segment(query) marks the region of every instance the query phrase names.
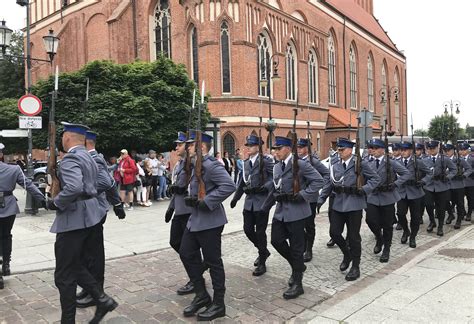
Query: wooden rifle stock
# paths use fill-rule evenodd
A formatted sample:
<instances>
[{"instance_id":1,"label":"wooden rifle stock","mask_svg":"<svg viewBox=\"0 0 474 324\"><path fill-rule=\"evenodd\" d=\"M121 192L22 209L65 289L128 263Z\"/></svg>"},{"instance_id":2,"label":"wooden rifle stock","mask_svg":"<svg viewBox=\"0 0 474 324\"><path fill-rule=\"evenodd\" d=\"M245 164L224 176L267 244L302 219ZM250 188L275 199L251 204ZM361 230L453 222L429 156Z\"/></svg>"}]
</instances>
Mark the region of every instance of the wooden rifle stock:
<instances>
[{"instance_id":1,"label":"wooden rifle stock","mask_svg":"<svg viewBox=\"0 0 474 324\"><path fill-rule=\"evenodd\" d=\"M411 130L412 134L412 138L413 154L414 165L415 173L415 181L419 181L420 179L418 166L417 161L416 148L416 144L414 140L414 133L413 128L414 130L413 123L413 115L412 117Z\"/></svg>"},{"instance_id":2,"label":"wooden rifle stock","mask_svg":"<svg viewBox=\"0 0 474 324\"><path fill-rule=\"evenodd\" d=\"M308 153L309 160L311 164L312 166L313 164L312 145L311 141L310 126L310 122L308 118L307 123L307 137L308 145L307 143Z\"/></svg>"},{"instance_id":3,"label":"wooden rifle stock","mask_svg":"<svg viewBox=\"0 0 474 324\"><path fill-rule=\"evenodd\" d=\"M391 163L391 159L389 153L388 143L387 124L387 120L385 120L385 132L384 136L385 152L386 173L386 185L388 185L392 183L393 181Z\"/></svg>"},{"instance_id":4,"label":"wooden rifle stock","mask_svg":"<svg viewBox=\"0 0 474 324\"><path fill-rule=\"evenodd\" d=\"M195 143L196 147L195 146L196 152L195 173L198 183L198 199L200 200L204 199L206 193L205 189L205 185L202 176L202 163L203 159L202 148L202 134L200 130L199 130L197 131L196 132L196 139Z\"/></svg>"},{"instance_id":5,"label":"wooden rifle stock","mask_svg":"<svg viewBox=\"0 0 474 324\"><path fill-rule=\"evenodd\" d=\"M294 109L294 120L292 134L292 148L293 160L292 167L293 189L293 194L297 194L300 190L299 173L299 169L298 158L299 160L297 149L297 142L296 123L296 119L298 111L298 109Z\"/></svg>"},{"instance_id":6,"label":"wooden rifle stock","mask_svg":"<svg viewBox=\"0 0 474 324\"><path fill-rule=\"evenodd\" d=\"M259 140L259 168L260 182L260 186L263 186L265 183L265 176L264 163L263 156L262 137L261 129L262 127L262 118L260 115Z\"/></svg>"},{"instance_id":7,"label":"wooden rifle stock","mask_svg":"<svg viewBox=\"0 0 474 324\"><path fill-rule=\"evenodd\" d=\"M57 167L56 144L56 126L54 122L50 120L48 126L49 153L48 161L47 165L48 185L48 191L51 198L55 198L58 194L60 190L60 182L57 176Z\"/></svg>"},{"instance_id":8,"label":"wooden rifle stock","mask_svg":"<svg viewBox=\"0 0 474 324\"><path fill-rule=\"evenodd\" d=\"M360 137L359 133L360 125L360 118L358 118L358 126L356 138L355 153L356 160L355 161L356 184L356 186L358 190L362 190L362 188L364 184L364 179L362 173L362 158L360 154Z\"/></svg>"}]
</instances>

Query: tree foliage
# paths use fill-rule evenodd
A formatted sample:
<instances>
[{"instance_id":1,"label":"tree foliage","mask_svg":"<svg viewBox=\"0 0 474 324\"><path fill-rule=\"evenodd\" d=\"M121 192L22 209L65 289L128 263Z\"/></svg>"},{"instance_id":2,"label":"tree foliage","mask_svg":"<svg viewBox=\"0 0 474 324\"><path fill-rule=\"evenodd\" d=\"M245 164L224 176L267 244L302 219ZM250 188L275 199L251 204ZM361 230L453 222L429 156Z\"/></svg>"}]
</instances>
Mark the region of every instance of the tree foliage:
<instances>
[{"instance_id":1,"label":"tree foliage","mask_svg":"<svg viewBox=\"0 0 474 324\"><path fill-rule=\"evenodd\" d=\"M431 138L444 141L452 141L464 139L466 138L465 130L461 128L456 117L449 115L443 115L439 116L435 116L430 122L428 132L428 136Z\"/></svg>"},{"instance_id":2,"label":"tree foliage","mask_svg":"<svg viewBox=\"0 0 474 324\"><path fill-rule=\"evenodd\" d=\"M0 130L10 130L17 129L19 126L18 115L19 117L19 111L17 107L17 99L11 98L13 99L4 99L0 100ZM28 145L27 138L14 138L0 137L0 141L6 146L6 152L11 153L26 153Z\"/></svg>"},{"instance_id":3,"label":"tree foliage","mask_svg":"<svg viewBox=\"0 0 474 324\"><path fill-rule=\"evenodd\" d=\"M21 32L13 32L11 44L7 52L7 56L1 59L0 60L0 99L13 98L20 98L25 92L25 66L23 58L24 53L23 48L23 36ZM8 56L10 55L13 55L17 57Z\"/></svg>"},{"instance_id":4,"label":"tree foliage","mask_svg":"<svg viewBox=\"0 0 474 324\"><path fill-rule=\"evenodd\" d=\"M56 100L55 117L56 122L65 121L85 124L99 134L97 148L106 154L117 154L122 148L133 149L142 152L151 149L167 151L173 148L173 142L178 131L186 130L195 83L189 79L184 65L177 65L167 58L161 57L153 63L137 62L126 64L117 64L107 61L95 61L86 65L79 71L60 74L58 96ZM43 119L46 126L51 103L51 91L55 80L51 77L36 84L33 91L43 102ZM35 145L46 148L47 138L47 128L43 127L43 131L35 139ZM87 78L89 78L89 101L85 103ZM203 114L203 126L210 117L206 110Z\"/></svg>"}]
</instances>

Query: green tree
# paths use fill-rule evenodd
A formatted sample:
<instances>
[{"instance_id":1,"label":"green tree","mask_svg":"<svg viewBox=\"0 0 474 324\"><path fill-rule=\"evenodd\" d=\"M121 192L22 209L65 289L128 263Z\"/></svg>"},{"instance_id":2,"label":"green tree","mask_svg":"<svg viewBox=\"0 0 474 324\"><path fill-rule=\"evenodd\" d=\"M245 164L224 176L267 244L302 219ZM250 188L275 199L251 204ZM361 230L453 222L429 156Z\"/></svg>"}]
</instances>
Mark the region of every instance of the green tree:
<instances>
[{"instance_id":1,"label":"green tree","mask_svg":"<svg viewBox=\"0 0 474 324\"><path fill-rule=\"evenodd\" d=\"M18 129L19 125L18 117L20 113L17 107L17 99L2 99L0 102L0 130ZM8 138L0 137L0 141L6 146L6 153L26 153L27 149L27 138Z\"/></svg>"},{"instance_id":2,"label":"green tree","mask_svg":"<svg viewBox=\"0 0 474 324\"><path fill-rule=\"evenodd\" d=\"M466 131L466 138L470 139L474 139L474 126L470 126L469 124L466 124L465 133Z\"/></svg>"},{"instance_id":3,"label":"green tree","mask_svg":"<svg viewBox=\"0 0 474 324\"><path fill-rule=\"evenodd\" d=\"M177 65L167 58L161 57L153 62L136 62L128 64L116 64L106 61L94 61L84 66L81 70L70 73L64 73L59 76L59 90L56 102L55 117L56 122L66 121L86 124L99 134L98 149L107 155L116 154L123 148L134 149L143 152L151 148L161 151L167 151L173 148L173 142L178 131L186 129L195 83L189 79L184 65ZM43 119L46 123L51 103L51 91L53 87L53 76L36 84L33 91L43 102ZM35 146L46 147L47 139L46 127L35 139ZM89 78L89 101L85 104L87 78ZM203 114L203 126L210 117L206 110Z\"/></svg>"},{"instance_id":4,"label":"green tree","mask_svg":"<svg viewBox=\"0 0 474 324\"><path fill-rule=\"evenodd\" d=\"M18 98L25 94L25 67L24 60L21 58L24 54L23 47L23 34L20 32L14 32L12 35L12 41L8 51L7 50L7 55L13 55L17 57L7 56L0 60L0 99L11 98Z\"/></svg>"},{"instance_id":5,"label":"green tree","mask_svg":"<svg viewBox=\"0 0 474 324\"><path fill-rule=\"evenodd\" d=\"M447 115L442 115L440 116L436 116L432 119L430 121L428 132L428 136L431 138L444 141L453 141L456 139L463 139L464 130L460 128L457 118L455 116Z\"/></svg>"},{"instance_id":6,"label":"green tree","mask_svg":"<svg viewBox=\"0 0 474 324\"><path fill-rule=\"evenodd\" d=\"M417 129L415 130L414 131L414 135L417 136L423 136L427 137L428 135L428 131L424 129Z\"/></svg>"}]
</instances>

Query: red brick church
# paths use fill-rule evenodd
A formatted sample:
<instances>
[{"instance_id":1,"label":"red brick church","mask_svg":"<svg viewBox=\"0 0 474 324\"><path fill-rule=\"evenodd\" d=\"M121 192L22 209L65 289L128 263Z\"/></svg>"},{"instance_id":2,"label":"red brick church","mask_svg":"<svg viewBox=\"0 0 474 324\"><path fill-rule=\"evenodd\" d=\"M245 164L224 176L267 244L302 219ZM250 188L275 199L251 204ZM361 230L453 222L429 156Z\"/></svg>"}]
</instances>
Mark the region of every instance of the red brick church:
<instances>
[{"instance_id":1,"label":"red brick church","mask_svg":"<svg viewBox=\"0 0 474 324\"><path fill-rule=\"evenodd\" d=\"M207 130L217 135L218 150L232 152L243 145L246 134L258 131L260 115L264 124L268 124L271 103L271 124L277 123L274 135L287 135L293 123L293 109L298 106L298 136L306 136L306 120L310 120L314 149L322 156L326 156L329 148L340 135L354 138L358 112L365 108L374 112L374 134L380 134L380 126L387 117L389 128L398 135L407 134L406 80L406 60L373 15L373 0L37 0L31 3L32 29L32 57L45 56L41 43L43 37L51 27L61 39L56 61L62 71L74 71L91 60L106 59L119 63L126 63L138 59L151 61L161 52L176 62L187 66L190 77L200 84L203 79L206 83L206 90L211 96L209 107L213 119ZM49 66L37 66L33 71L33 80L48 76ZM268 138L268 132L263 130L264 137Z\"/></svg>"}]
</instances>

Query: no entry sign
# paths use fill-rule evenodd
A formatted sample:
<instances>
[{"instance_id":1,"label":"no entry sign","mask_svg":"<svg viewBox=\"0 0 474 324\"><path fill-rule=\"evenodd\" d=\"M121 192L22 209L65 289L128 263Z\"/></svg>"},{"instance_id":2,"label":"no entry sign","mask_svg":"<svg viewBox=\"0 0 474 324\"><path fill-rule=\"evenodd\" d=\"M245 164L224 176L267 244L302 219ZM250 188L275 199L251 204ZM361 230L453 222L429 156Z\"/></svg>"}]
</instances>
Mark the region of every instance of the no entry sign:
<instances>
[{"instance_id":1,"label":"no entry sign","mask_svg":"<svg viewBox=\"0 0 474 324\"><path fill-rule=\"evenodd\" d=\"M26 94L19 99L18 104L19 111L24 115L29 116L34 116L40 113L42 109L42 104L40 99L34 95L30 94Z\"/></svg>"}]
</instances>

